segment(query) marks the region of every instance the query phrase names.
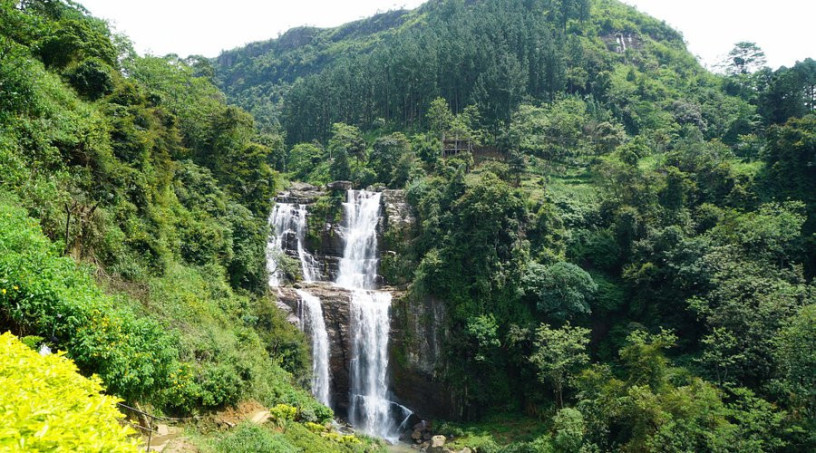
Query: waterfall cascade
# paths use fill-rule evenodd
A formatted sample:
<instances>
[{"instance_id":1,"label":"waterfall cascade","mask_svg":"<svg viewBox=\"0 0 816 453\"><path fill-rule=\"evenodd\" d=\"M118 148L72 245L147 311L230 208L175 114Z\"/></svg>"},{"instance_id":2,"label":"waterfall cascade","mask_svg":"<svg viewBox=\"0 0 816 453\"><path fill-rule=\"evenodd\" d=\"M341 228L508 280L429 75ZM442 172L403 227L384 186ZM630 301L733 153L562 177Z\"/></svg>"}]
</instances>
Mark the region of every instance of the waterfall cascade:
<instances>
[{"instance_id":1,"label":"waterfall cascade","mask_svg":"<svg viewBox=\"0 0 816 453\"><path fill-rule=\"evenodd\" d=\"M329 358L330 348L328 335L319 298L303 290L295 290L300 299L301 309L300 317L303 331L309 333L312 340L312 391L317 400L330 407L330 389Z\"/></svg>"},{"instance_id":2,"label":"waterfall cascade","mask_svg":"<svg viewBox=\"0 0 816 453\"><path fill-rule=\"evenodd\" d=\"M294 250L299 260L304 282L311 282L321 279L317 261L306 250L303 244L305 237L307 208L303 206L287 203L276 203L270 218L270 222L274 233L267 246L267 264L269 271L269 284L273 287L279 287L283 276L283 270L279 268L280 257L288 250ZM328 335L323 315L320 299L306 291L296 290L301 308L298 312L302 330L308 333L312 341L312 394L322 403L330 407L330 378L329 365L330 351Z\"/></svg>"},{"instance_id":3,"label":"waterfall cascade","mask_svg":"<svg viewBox=\"0 0 816 453\"><path fill-rule=\"evenodd\" d=\"M349 418L353 426L367 433L393 441L397 439L400 427L396 420L406 421L411 414L410 410L388 399L388 344L390 325L389 311L391 303L391 294L384 292L376 291L378 257L376 227L379 217L381 193L349 190L347 201L344 205L345 215L344 235L346 239L343 258L341 259L336 284L352 291L351 306L352 357L350 367L350 401Z\"/></svg>"},{"instance_id":4,"label":"waterfall cascade","mask_svg":"<svg viewBox=\"0 0 816 453\"><path fill-rule=\"evenodd\" d=\"M381 193L349 190L347 200L344 204L344 224L339 228L344 241L343 256L339 262L335 285L350 291L349 320L351 356L349 366L349 422L360 431L396 442L403 425L412 414L410 410L389 399L388 366L391 294L377 290L378 260L377 225L379 220ZM304 247L307 212L306 206L292 203L276 203L270 218L273 234L267 246L270 286L279 288L284 278L284 271L280 267L281 256L286 255L298 258L305 283L323 280L318 263ZM319 297L297 288L297 312L302 330L311 336L313 362L312 391L317 399L328 406L331 402L330 343Z\"/></svg>"},{"instance_id":5,"label":"waterfall cascade","mask_svg":"<svg viewBox=\"0 0 816 453\"><path fill-rule=\"evenodd\" d=\"M345 215L345 222L343 229L345 244L343 257L340 261L336 284L341 287L354 290L359 289L371 290L376 288L377 269L379 260L377 254L377 238L376 229L379 217L381 193L375 192L349 190L347 202L343 204Z\"/></svg>"},{"instance_id":6,"label":"waterfall cascade","mask_svg":"<svg viewBox=\"0 0 816 453\"><path fill-rule=\"evenodd\" d=\"M283 270L279 268L281 256L288 250L295 250L300 263L304 281L308 282L319 281L321 277L317 261L304 248L307 210L305 206L288 203L275 203L269 222L273 229L273 235L267 246L267 265L269 272L269 285L275 287L279 287L283 276Z\"/></svg>"}]
</instances>

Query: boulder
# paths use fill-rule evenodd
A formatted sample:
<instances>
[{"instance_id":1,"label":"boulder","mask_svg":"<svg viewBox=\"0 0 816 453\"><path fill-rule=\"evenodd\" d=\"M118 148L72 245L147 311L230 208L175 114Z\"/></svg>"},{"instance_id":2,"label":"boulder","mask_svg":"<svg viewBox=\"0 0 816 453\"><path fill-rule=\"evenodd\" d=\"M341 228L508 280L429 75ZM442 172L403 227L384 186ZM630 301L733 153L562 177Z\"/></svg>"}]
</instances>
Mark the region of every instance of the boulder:
<instances>
[{"instance_id":1,"label":"boulder","mask_svg":"<svg viewBox=\"0 0 816 453\"><path fill-rule=\"evenodd\" d=\"M299 204L311 204L318 198L323 195L323 191L317 187L312 185L300 182L295 182L290 185L288 189L278 194L275 199L276 202Z\"/></svg>"},{"instance_id":2,"label":"boulder","mask_svg":"<svg viewBox=\"0 0 816 453\"><path fill-rule=\"evenodd\" d=\"M450 450L444 447L446 440L445 436L440 435L436 435L431 438L429 447L427 449L427 453L446 453L450 451Z\"/></svg>"},{"instance_id":3,"label":"boulder","mask_svg":"<svg viewBox=\"0 0 816 453\"><path fill-rule=\"evenodd\" d=\"M353 183L350 181L344 181L335 181L331 182L326 185L327 190L334 191L347 191L353 189Z\"/></svg>"}]
</instances>

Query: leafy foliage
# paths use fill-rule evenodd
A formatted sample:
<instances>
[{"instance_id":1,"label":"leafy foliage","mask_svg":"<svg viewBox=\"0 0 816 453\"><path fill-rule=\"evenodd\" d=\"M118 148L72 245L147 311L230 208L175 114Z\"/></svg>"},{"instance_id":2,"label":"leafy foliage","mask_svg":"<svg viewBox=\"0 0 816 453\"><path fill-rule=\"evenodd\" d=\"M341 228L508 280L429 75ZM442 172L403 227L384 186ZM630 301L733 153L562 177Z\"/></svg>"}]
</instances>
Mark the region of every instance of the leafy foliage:
<instances>
[{"instance_id":1,"label":"leafy foliage","mask_svg":"<svg viewBox=\"0 0 816 453\"><path fill-rule=\"evenodd\" d=\"M589 357L585 352L589 340L588 335L590 330L578 327L572 327L568 323L559 329L554 329L543 323L536 331L534 343L535 351L530 357L530 361L539 369L539 379L551 384L555 393L558 405L563 408L563 391L572 375L588 362Z\"/></svg>"},{"instance_id":2,"label":"leafy foliage","mask_svg":"<svg viewBox=\"0 0 816 453\"><path fill-rule=\"evenodd\" d=\"M549 317L559 320L573 319L576 315L585 315L591 313L590 302L597 290L597 286L590 275L575 265L567 262L559 262L549 266L543 266L537 263L531 263L522 278L521 285L524 296L534 302L538 309Z\"/></svg>"},{"instance_id":3,"label":"leafy foliage","mask_svg":"<svg viewBox=\"0 0 816 453\"><path fill-rule=\"evenodd\" d=\"M0 262L0 325L20 335L37 334L52 346L66 351L84 374L97 373L109 391L131 402L149 403L158 410L182 414L229 405L250 397L268 403L287 402L320 419L327 411L299 387L290 372L302 375L308 359L303 337L268 302L265 264L266 216L270 199L279 182L271 165L283 142L270 132L260 136L247 112L226 105L224 96L204 74L201 60L136 56L126 39L112 38L107 25L71 1L0 2L0 210L2 258Z\"/></svg>"},{"instance_id":4,"label":"leafy foliage","mask_svg":"<svg viewBox=\"0 0 816 453\"><path fill-rule=\"evenodd\" d=\"M490 451L810 451L816 447L811 358L814 260L814 63L809 59L775 71L762 67L761 48L739 42L729 75L708 74L687 51L678 32L613 0L438 1L411 11L393 11L333 29L298 28L270 41L227 52L212 63L200 57L140 57L79 6L67 1L0 2L0 323L19 334L37 336L69 352L84 373L98 373L111 392L174 412L194 412L254 397L283 411L274 431L248 426L218 438L213 449L375 450L319 427L333 414L295 386L293 374L306 384L308 355L301 336L268 301L264 266L267 204L285 177L321 185L340 178L358 187L405 189L417 224L383 231L382 277L406 288L410 304L429 298L442 305L439 338L443 358L432 374L451 389L452 413L469 420L500 411L541 421L531 435L505 446L499 436L468 430L460 445ZM340 220L338 193L320 198L312 207L307 243L318 246L324 222ZM213 80L253 115L228 104Z\"/></svg>"},{"instance_id":5,"label":"leafy foliage","mask_svg":"<svg viewBox=\"0 0 816 453\"><path fill-rule=\"evenodd\" d=\"M55 248L41 233L38 226L21 210L4 203L0 205L0 224L3 232L0 247L3 257L0 261L0 280L3 284L0 297L0 309L5 325L12 326L20 332L37 334L48 338L52 345L68 348L71 356L84 371L99 374L109 390L127 398L138 398L156 392L166 384L166 377L177 353L172 339L159 324L152 320L136 318L131 311L116 307L113 298L103 295L96 287L88 274L68 258L58 258Z\"/></svg>"},{"instance_id":6,"label":"leafy foliage","mask_svg":"<svg viewBox=\"0 0 816 453\"><path fill-rule=\"evenodd\" d=\"M0 359L0 384L4 389L0 398L0 413L3 419L3 427L0 431L0 447L7 451L42 451L62 449L80 451L138 452L132 429L119 425L123 416L115 406L117 398L99 393L104 389L98 377L86 378L80 375L72 361L60 354L42 356L22 343L10 333L5 333L0 336L0 345L4 351Z\"/></svg>"}]
</instances>

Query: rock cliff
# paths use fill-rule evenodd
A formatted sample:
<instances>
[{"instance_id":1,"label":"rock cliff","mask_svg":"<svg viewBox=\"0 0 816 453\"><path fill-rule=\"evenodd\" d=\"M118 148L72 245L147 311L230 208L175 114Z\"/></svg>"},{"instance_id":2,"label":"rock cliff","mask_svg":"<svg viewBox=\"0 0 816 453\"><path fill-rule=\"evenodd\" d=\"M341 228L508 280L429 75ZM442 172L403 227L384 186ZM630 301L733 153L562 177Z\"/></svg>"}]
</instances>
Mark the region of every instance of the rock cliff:
<instances>
[{"instance_id":1,"label":"rock cliff","mask_svg":"<svg viewBox=\"0 0 816 453\"><path fill-rule=\"evenodd\" d=\"M349 307L350 295L349 291L334 286L330 283L322 282L298 285L302 289L319 298L329 339L330 350L331 400L338 415L345 416L349 405L349 365L351 358L351 336L349 330ZM290 321L299 322L299 297L293 288L280 288L278 295L279 306L290 313Z\"/></svg>"},{"instance_id":2,"label":"rock cliff","mask_svg":"<svg viewBox=\"0 0 816 453\"><path fill-rule=\"evenodd\" d=\"M392 296L389 362L389 371L394 400L412 409L422 418L451 417L451 403L447 387L441 383L444 372L445 310L443 302L432 298L413 302L400 287L404 288L413 272L412 262L405 256L408 246L415 235L416 221L412 209L401 190L382 190L382 214L377 227L381 258L379 281ZM307 205L310 230L320 234L312 234L306 245L310 252L320 263L323 279L334 281L344 247L342 224L342 192L348 189L348 184L341 181L329 184L326 191L308 184L296 183L278 196L277 201ZM331 397L335 411L340 417L346 417L349 405L349 373L352 347L350 329L350 292L327 282L299 283L295 285L320 299L330 344ZM293 287L282 287L278 290L278 306L289 312L289 321L299 325L299 298Z\"/></svg>"},{"instance_id":3,"label":"rock cliff","mask_svg":"<svg viewBox=\"0 0 816 453\"><path fill-rule=\"evenodd\" d=\"M445 370L445 359L443 347L447 335L445 306L443 302L430 297L417 302L407 297L392 300L390 366L393 393L396 400L409 407L422 418L452 418L454 406L449 389L442 381Z\"/></svg>"}]
</instances>

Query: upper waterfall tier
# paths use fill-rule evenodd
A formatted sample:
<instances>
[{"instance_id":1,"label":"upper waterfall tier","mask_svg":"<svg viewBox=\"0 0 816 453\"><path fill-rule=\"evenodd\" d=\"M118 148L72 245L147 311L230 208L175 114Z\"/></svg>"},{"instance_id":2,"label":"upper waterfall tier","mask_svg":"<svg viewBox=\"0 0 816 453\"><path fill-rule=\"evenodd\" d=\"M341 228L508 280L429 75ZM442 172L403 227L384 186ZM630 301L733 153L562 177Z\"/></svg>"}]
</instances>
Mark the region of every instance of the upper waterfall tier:
<instances>
[{"instance_id":1,"label":"upper waterfall tier","mask_svg":"<svg viewBox=\"0 0 816 453\"><path fill-rule=\"evenodd\" d=\"M377 232L376 228L379 218L381 193L375 192L349 190L347 201L344 205L345 217L343 232L346 239L343 257L340 262L339 271L336 282L341 287L352 289L376 289L378 265Z\"/></svg>"},{"instance_id":2,"label":"upper waterfall tier","mask_svg":"<svg viewBox=\"0 0 816 453\"><path fill-rule=\"evenodd\" d=\"M284 203L275 203L269 222L273 230L273 236L267 245L267 264L269 271L269 285L275 287L280 286L284 273L280 266L281 257L286 251L295 250L300 263L303 280L307 282L313 282L321 279L320 270L317 262L304 246L307 223L307 208L298 204Z\"/></svg>"}]
</instances>

